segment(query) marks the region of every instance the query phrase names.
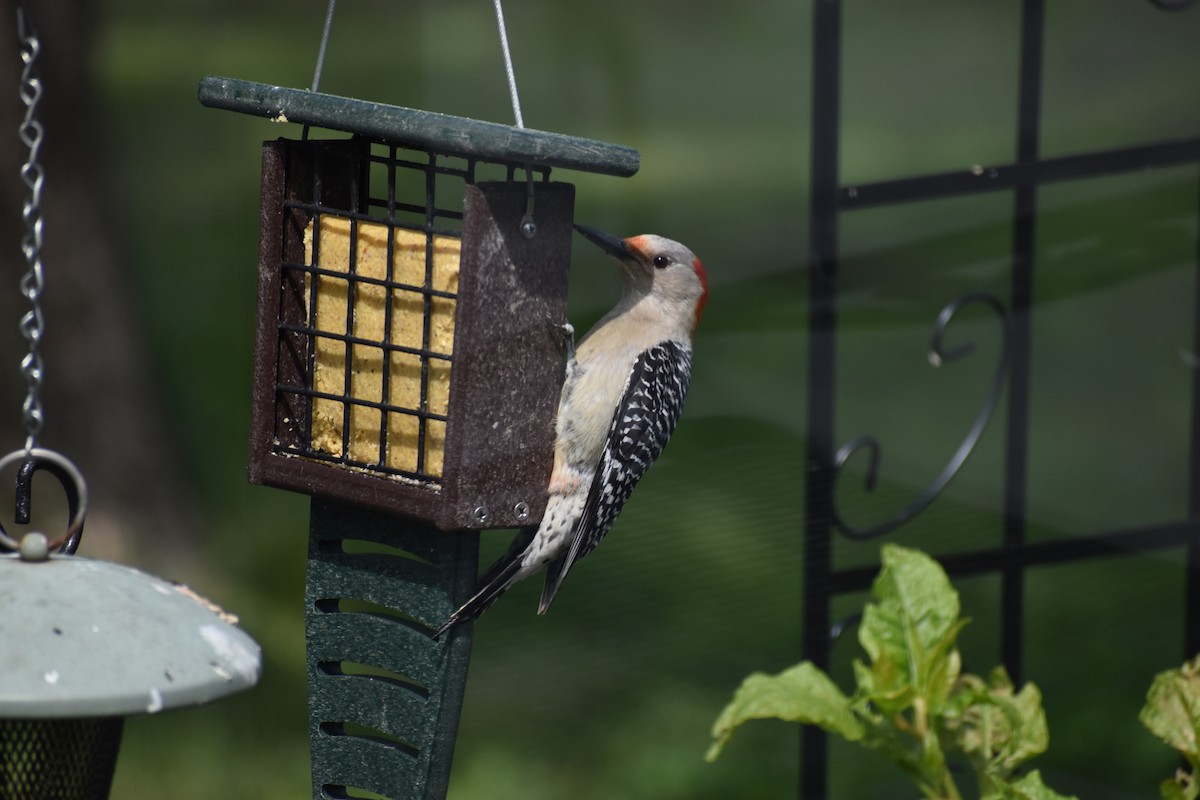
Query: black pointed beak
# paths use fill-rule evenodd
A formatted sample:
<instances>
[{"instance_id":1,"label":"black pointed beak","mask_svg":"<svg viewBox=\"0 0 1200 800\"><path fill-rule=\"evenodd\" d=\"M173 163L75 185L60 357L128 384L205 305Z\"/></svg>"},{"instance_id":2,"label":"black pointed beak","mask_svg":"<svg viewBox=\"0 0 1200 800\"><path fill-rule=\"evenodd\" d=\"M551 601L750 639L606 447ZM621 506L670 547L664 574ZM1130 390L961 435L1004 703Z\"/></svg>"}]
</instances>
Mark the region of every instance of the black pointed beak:
<instances>
[{"instance_id":1,"label":"black pointed beak","mask_svg":"<svg viewBox=\"0 0 1200 800\"><path fill-rule=\"evenodd\" d=\"M607 253L621 260L628 260L634 255L633 250L625 241L610 234L585 225L574 224L576 230Z\"/></svg>"}]
</instances>

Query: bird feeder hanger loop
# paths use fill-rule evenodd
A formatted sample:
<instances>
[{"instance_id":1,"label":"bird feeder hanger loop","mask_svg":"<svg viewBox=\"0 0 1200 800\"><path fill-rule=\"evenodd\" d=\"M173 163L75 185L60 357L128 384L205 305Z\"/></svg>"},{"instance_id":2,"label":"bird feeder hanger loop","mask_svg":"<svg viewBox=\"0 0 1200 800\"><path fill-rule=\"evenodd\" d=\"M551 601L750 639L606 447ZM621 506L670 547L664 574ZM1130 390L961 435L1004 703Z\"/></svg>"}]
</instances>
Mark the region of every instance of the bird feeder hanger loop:
<instances>
[{"instance_id":1,"label":"bird feeder hanger loop","mask_svg":"<svg viewBox=\"0 0 1200 800\"><path fill-rule=\"evenodd\" d=\"M0 522L0 549L19 553L24 560L39 561L46 559L51 553L74 554L80 542L87 508L87 486L81 473L71 461L55 451L39 448L15 451L0 459L0 473L19 463L15 487L15 505L14 522L19 525L28 525L32 517L32 487L34 473L44 470L54 476L63 488L67 500L69 521L65 532L55 539L50 539L43 533L36 531L28 532L18 540L11 536Z\"/></svg>"}]
</instances>

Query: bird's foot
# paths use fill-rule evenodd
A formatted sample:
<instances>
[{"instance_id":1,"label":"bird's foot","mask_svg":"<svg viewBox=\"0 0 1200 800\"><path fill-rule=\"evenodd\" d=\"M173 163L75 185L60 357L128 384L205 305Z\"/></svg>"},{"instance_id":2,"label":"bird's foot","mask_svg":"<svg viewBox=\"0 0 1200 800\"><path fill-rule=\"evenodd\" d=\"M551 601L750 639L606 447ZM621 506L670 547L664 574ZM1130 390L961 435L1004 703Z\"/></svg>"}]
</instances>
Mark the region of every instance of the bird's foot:
<instances>
[{"instance_id":1,"label":"bird's foot","mask_svg":"<svg viewBox=\"0 0 1200 800\"><path fill-rule=\"evenodd\" d=\"M556 327L561 330L563 335L565 356L568 363L575 361L575 329L571 323L566 322Z\"/></svg>"}]
</instances>

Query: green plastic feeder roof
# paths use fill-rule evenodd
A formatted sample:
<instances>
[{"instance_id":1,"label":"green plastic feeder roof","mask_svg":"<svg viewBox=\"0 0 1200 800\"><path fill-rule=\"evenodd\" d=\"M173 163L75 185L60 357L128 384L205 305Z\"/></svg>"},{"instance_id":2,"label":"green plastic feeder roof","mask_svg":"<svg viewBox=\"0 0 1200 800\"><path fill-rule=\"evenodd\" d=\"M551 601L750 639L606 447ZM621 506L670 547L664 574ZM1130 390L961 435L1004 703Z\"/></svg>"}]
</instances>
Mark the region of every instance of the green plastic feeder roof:
<instances>
[{"instance_id":1,"label":"green plastic feeder roof","mask_svg":"<svg viewBox=\"0 0 1200 800\"><path fill-rule=\"evenodd\" d=\"M633 176L641 166L637 149L583 138L309 91L208 75L201 80L197 97L206 106L268 118L276 122L289 122L352 133L379 140L434 149L487 160L560 168L624 177Z\"/></svg>"},{"instance_id":2,"label":"green plastic feeder roof","mask_svg":"<svg viewBox=\"0 0 1200 800\"><path fill-rule=\"evenodd\" d=\"M186 588L117 564L72 556L53 556L44 561L24 561L15 555L0 558L0 718L50 718L120 716L148 713L207 702L255 685L260 674L261 652L256 642L226 619L216 608Z\"/></svg>"}]
</instances>

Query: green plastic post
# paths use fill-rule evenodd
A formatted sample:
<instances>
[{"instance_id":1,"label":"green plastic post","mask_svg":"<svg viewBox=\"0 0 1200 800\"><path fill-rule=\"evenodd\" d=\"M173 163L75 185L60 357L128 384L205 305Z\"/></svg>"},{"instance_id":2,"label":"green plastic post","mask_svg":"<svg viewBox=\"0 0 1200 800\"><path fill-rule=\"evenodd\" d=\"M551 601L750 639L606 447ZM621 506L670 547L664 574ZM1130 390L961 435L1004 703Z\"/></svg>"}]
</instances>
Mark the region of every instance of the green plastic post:
<instances>
[{"instance_id":1,"label":"green plastic post","mask_svg":"<svg viewBox=\"0 0 1200 800\"><path fill-rule=\"evenodd\" d=\"M312 500L306 603L313 798L344 798L351 787L395 800L432 800L445 797L471 648L471 626L460 626L437 642L429 634L470 594L477 574L479 534L473 531L445 533L429 525L327 500Z\"/></svg>"}]
</instances>

